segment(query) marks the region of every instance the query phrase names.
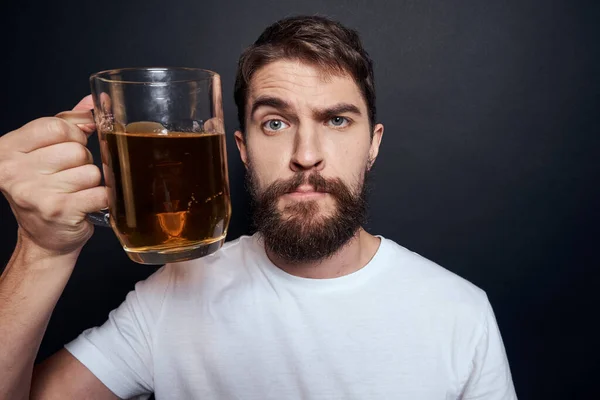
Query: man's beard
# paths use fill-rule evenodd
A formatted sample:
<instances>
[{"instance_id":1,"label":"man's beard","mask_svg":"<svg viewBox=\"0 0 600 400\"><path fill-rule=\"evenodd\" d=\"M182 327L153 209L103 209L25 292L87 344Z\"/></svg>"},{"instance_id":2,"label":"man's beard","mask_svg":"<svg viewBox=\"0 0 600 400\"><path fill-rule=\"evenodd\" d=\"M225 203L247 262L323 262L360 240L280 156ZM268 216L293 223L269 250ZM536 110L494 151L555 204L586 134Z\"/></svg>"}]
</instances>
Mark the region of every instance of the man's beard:
<instances>
[{"instance_id":1,"label":"man's beard","mask_svg":"<svg viewBox=\"0 0 600 400\"><path fill-rule=\"evenodd\" d=\"M260 193L250 165L246 177L246 184L252 200L252 211L254 227L261 235L267 249L288 263L295 264L320 261L330 257L343 247L356 233L360 227L366 223L367 213L367 173L366 168L359 188L353 191L339 178L325 179L320 174L300 172L288 180L277 180ZM282 213L277 207L280 196L293 192L302 184L310 184L316 192L327 192L335 201L334 210L329 216L322 215L321 207L316 200L296 201L286 205Z\"/></svg>"}]
</instances>

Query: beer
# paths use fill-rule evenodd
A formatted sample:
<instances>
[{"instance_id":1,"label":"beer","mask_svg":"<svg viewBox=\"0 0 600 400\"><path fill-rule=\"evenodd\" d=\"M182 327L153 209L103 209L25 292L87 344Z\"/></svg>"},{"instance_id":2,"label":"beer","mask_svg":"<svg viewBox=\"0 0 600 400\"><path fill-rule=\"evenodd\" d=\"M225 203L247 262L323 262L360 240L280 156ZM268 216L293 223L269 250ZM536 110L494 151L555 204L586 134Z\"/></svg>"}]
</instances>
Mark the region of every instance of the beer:
<instances>
[{"instance_id":1,"label":"beer","mask_svg":"<svg viewBox=\"0 0 600 400\"><path fill-rule=\"evenodd\" d=\"M110 198L111 223L125 249L134 252L161 251L214 243L224 239L231 214L226 160L225 137L223 133L192 132L137 132L107 132L102 135L107 147L108 164L106 180Z\"/></svg>"}]
</instances>

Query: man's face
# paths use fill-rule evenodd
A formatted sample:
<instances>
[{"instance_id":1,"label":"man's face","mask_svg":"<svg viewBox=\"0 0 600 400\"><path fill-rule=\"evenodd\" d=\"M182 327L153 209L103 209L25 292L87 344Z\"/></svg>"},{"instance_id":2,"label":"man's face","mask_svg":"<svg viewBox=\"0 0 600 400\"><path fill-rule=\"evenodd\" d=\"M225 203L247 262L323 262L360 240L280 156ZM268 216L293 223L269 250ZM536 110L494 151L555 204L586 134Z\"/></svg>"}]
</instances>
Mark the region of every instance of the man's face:
<instances>
[{"instance_id":1,"label":"man's face","mask_svg":"<svg viewBox=\"0 0 600 400\"><path fill-rule=\"evenodd\" d=\"M363 221L365 210L363 189L365 176L377 154L383 129L380 124L375 126L372 139L366 104L357 85L350 75L330 75L310 65L289 59L268 64L255 72L251 80L246 108L246 135L236 131L236 139L243 161L248 169L248 180L255 207L255 222L272 251L288 253L279 255L291 262L315 261L306 258L312 253L315 260L328 256L349 240ZM330 243L327 249L319 249L317 244L324 241ZM270 246L268 235L276 231L276 236ZM289 246L302 246L308 248L291 250ZM272 247L285 247L278 251Z\"/></svg>"}]
</instances>

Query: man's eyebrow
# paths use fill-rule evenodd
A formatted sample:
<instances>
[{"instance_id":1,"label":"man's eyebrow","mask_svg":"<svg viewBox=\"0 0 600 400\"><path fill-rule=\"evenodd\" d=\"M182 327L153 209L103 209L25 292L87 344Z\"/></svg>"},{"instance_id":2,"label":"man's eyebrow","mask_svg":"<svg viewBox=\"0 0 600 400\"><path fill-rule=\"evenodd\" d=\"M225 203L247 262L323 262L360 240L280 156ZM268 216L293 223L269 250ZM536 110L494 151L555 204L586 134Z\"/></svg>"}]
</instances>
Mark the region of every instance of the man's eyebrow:
<instances>
[{"instance_id":1,"label":"man's eyebrow","mask_svg":"<svg viewBox=\"0 0 600 400\"><path fill-rule=\"evenodd\" d=\"M351 113L361 117L362 114L359 109L356 105L348 103L338 103L336 105L322 109L317 109L313 110L314 118L320 120L326 120L339 115L347 113Z\"/></svg>"},{"instance_id":2,"label":"man's eyebrow","mask_svg":"<svg viewBox=\"0 0 600 400\"><path fill-rule=\"evenodd\" d=\"M271 107L281 111L288 111L292 109L292 107L289 103L284 100L277 97L269 96L261 96L256 99L253 103L250 115L252 117L257 110L261 107Z\"/></svg>"}]
</instances>

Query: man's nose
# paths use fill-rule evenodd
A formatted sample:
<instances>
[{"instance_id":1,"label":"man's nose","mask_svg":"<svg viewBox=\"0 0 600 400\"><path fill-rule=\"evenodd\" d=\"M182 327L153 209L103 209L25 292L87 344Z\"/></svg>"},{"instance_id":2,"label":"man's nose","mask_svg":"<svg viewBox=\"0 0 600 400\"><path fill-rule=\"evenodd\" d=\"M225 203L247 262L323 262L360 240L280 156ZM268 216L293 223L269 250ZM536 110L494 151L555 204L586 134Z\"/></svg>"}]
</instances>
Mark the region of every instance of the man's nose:
<instances>
[{"instance_id":1,"label":"man's nose","mask_svg":"<svg viewBox=\"0 0 600 400\"><path fill-rule=\"evenodd\" d=\"M290 168L295 172L315 170L319 171L323 169L325 164L320 134L317 127L300 126L296 133L294 143L294 150L290 164Z\"/></svg>"}]
</instances>

